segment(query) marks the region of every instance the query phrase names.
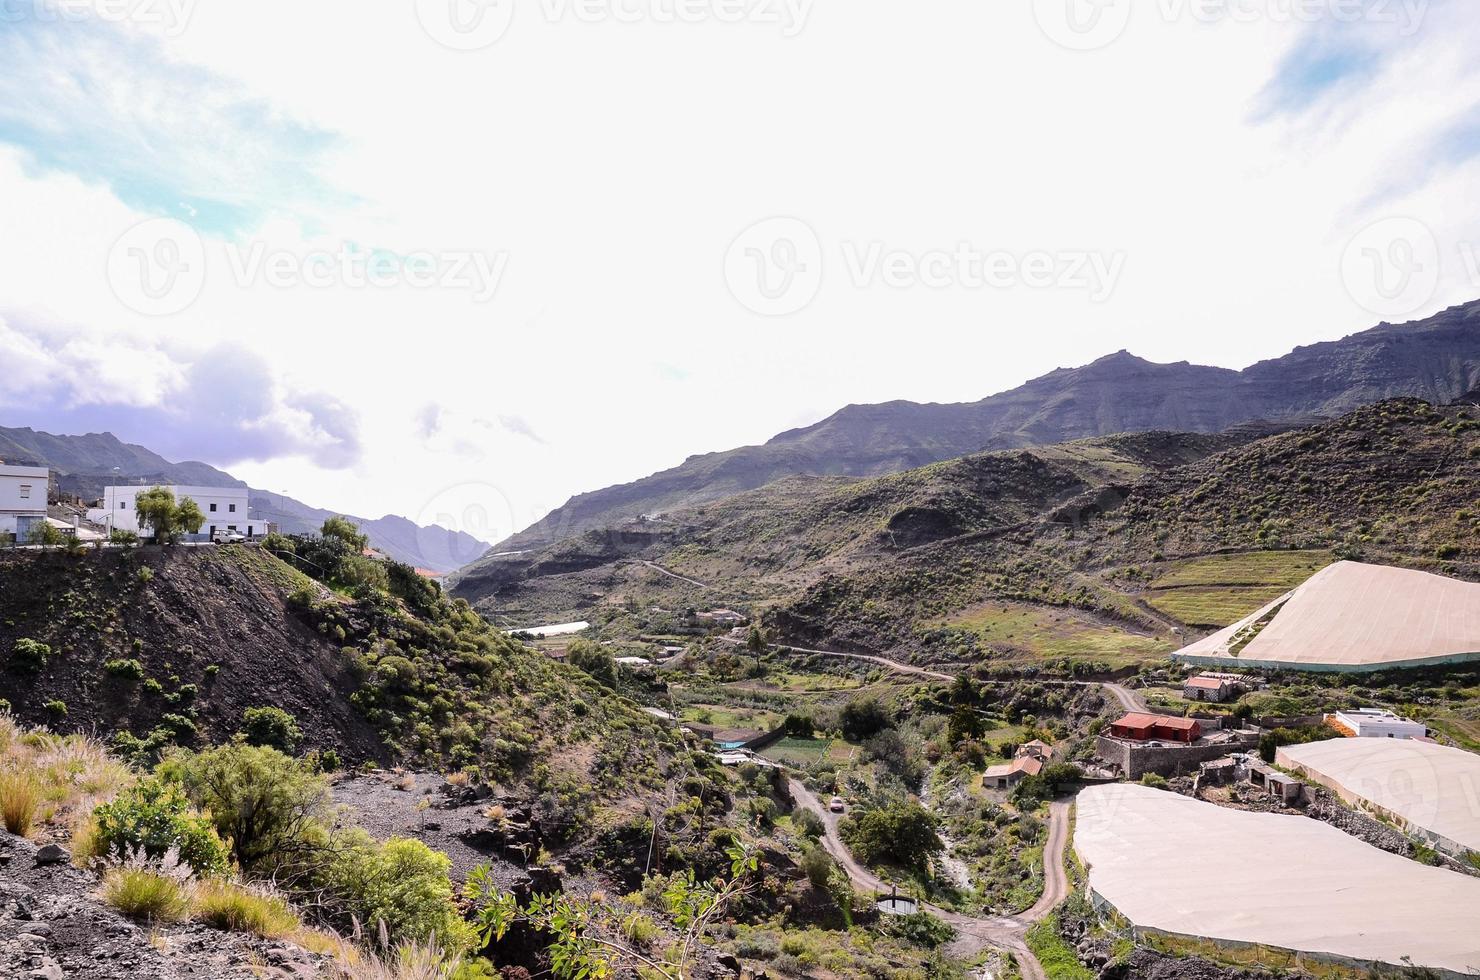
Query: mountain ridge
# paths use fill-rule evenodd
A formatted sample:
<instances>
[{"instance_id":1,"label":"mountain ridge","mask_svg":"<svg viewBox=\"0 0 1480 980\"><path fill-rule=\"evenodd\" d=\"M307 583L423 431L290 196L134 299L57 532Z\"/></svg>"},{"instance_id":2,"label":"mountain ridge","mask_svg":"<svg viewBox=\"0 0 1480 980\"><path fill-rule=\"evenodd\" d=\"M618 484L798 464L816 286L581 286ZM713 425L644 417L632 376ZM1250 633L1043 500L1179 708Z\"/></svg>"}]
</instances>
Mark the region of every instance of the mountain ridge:
<instances>
[{"instance_id":1,"label":"mountain ridge","mask_svg":"<svg viewBox=\"0 0 1480 980\"><path fill-rule=\"evenodd\" d=\"M874 477L984 450L1051 444L1123 432L1163 430L1214 433L1245 422L1330 417L1391 397L1416 397L1443 405L1480 385L1480 300L1410 323L1383 323L1339 339L1296 347L1283 356L1261 360L1239 370L1179 361L1161 365L1121 349L1078 367L1058 368L1012 389L973 402L921 403L902 400L845 407L816 423L780 432L763 444L692 456L677 466L631 482L576 495L540 521L492 547L492 553L538 548L590 529L721 498L793 475Z\"/></svg>"}]
</instances>

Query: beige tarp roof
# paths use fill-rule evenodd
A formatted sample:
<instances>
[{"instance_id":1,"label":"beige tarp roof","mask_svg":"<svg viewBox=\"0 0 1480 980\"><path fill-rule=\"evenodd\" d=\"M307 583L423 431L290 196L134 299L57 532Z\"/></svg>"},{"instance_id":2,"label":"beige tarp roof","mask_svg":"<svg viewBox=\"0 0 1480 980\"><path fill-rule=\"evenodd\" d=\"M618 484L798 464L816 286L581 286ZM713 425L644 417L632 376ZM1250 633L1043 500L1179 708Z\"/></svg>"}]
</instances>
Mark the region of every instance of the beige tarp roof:
<instances>
[{"instance_id":1,"label":"beige tarp roof","mask_svg":"<svg viewBox=\"0 0 1480 980\"><path fill-rule=\"evenodd\" d=\"M1418 965L1461 973L1480 972L1480 880L1384 852L1321 822L1303 816L1257 813L1228 809L1170 792L1129 784L1089 787L1080 794L1074 846L1089 870L1091 888L1134 924L1171 933L1400 965L1405 955Z\"/></svg>"},{"instance_id":2,"label":"beige tarp roof","mask_svg":"<svg viewBox=\"0 0 1480 980\"><path fill-rule=\"evenodd\" d=\"M1299 766L1320 782L1386 809L1412 824L1470 850L1480 852L1480 755L1441 745L1408 739L1366 738L1346 738L1284 747L1280 751L1281 764L1293 769Z\"/></svg>"},{"instance_id":3,"label":"beige tarp roof","mask_svg":"<svg viewBox=\"0 0 1480 980\"><path fill-rule=\"evenodd\" d=\"M1275 664L1353 668L1480 654L1480 585L1413 570L1342 561L1321 570L1296 589L1243 620L1177 652L1176 657L1226 658L1228 663ZM1278 606L1278 612L1234 658L1228 647L1240 630L1256 622Z\"/></svg>"}]
</instances>

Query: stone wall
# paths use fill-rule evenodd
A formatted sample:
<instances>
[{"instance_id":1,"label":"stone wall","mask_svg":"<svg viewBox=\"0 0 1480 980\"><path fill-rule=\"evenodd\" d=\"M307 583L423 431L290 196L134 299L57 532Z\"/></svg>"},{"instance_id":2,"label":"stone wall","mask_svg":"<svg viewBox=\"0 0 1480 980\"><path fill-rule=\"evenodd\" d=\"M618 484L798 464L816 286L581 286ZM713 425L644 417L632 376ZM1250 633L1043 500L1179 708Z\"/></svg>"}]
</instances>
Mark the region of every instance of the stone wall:
<instances>
[{"instance_id":1,"label":"stone wall","mask_svg":"<svg viewBox=\"0 0 1480 980\"><path fill-rule=\"evenodd\" d=\"M1250 734L1239 738L1211 743L1196 743L1189 745L1176 745L1165 743L1143 743L1121 740L1102 735L1097 738L1097 755L1107 762L1118 765L1128 780L1139 780L1144 773L1152 772L1165 776L1196 774L1201 763L1220 758L1232 752L1247 751L1257 746L1257 735Z\"/></svg>"}]
</instances>

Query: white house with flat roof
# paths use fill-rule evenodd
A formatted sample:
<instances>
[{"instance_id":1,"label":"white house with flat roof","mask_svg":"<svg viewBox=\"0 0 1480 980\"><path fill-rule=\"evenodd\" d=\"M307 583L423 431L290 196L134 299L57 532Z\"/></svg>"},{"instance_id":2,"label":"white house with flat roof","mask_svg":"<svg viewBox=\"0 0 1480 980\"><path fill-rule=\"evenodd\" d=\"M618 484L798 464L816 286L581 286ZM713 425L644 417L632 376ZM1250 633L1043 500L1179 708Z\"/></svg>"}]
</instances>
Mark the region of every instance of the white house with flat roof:
<instances>
[{"instance_id":1,"label":"white house with flat roof","mask_svg":"<svg viewBox=\"0 0 1480 980\"><path fill-rule=\"evenodd\" d=\"M218 532L234 531L250 538L260 537L268 533L267 521L248 518L249 492L246 487L213 487L173 485L163 487L173 493L177 501L188 497L194 500L206 518L201 530L202 535L214 535ZM90 520L112 529L141 532L136 509L136 495L153 488L149 486L110 486L104 488L101 507L89 509L88 516Z\"/></svg>"},{"instance_id":2,"label":"white house with flat roof","mask_svg":"<svg viewBox=\"0 0 1480 980\"><path fill-rule=\"evenodd\" d=\"M1385 709L1371 708L1362 708L1332 713L1325 716L1325 724L1348 737L1371 738L1422 738L1427 736L1427 727L1421 723L1402 718Z\"/></svg>"},{"instance_id":3,"label":"white house with flat roof","mask_svg":"<svg viewBox=\"0 0 1480 980\"><path fill-rule=\"evenodd\" d=\"M0 462L0 533L12 533L20 540L26 540L34 525L46 520L50 471L45 467L6 465Z\"/></svg>"}]
</instances>

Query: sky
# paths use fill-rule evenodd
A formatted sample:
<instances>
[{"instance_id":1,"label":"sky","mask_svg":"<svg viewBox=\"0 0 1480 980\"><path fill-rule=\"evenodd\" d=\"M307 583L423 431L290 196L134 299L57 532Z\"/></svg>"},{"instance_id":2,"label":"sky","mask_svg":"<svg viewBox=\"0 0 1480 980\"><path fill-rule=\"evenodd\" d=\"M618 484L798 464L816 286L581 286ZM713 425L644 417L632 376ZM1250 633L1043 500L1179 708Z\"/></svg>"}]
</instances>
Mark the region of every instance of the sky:
<instances>
[{"instance_id":1,"label":"sky","mask_svg":"<svg viewBox=\"0 0 1480 980\"><path fill-rule=\"evenodd\" d=\"M758 442L857 402L969 401L1114 351L1235 368L1388 321L1412 320L1480 295L1480 19L1464 0L936 0L450 0L201 3L191 0L0 0L0 423L67 433L109 431L174 458L210 461L257 486L364 517L395 513L498 540L578 493L638 478L694 455Z\"/></svg>"}]
</instances>

